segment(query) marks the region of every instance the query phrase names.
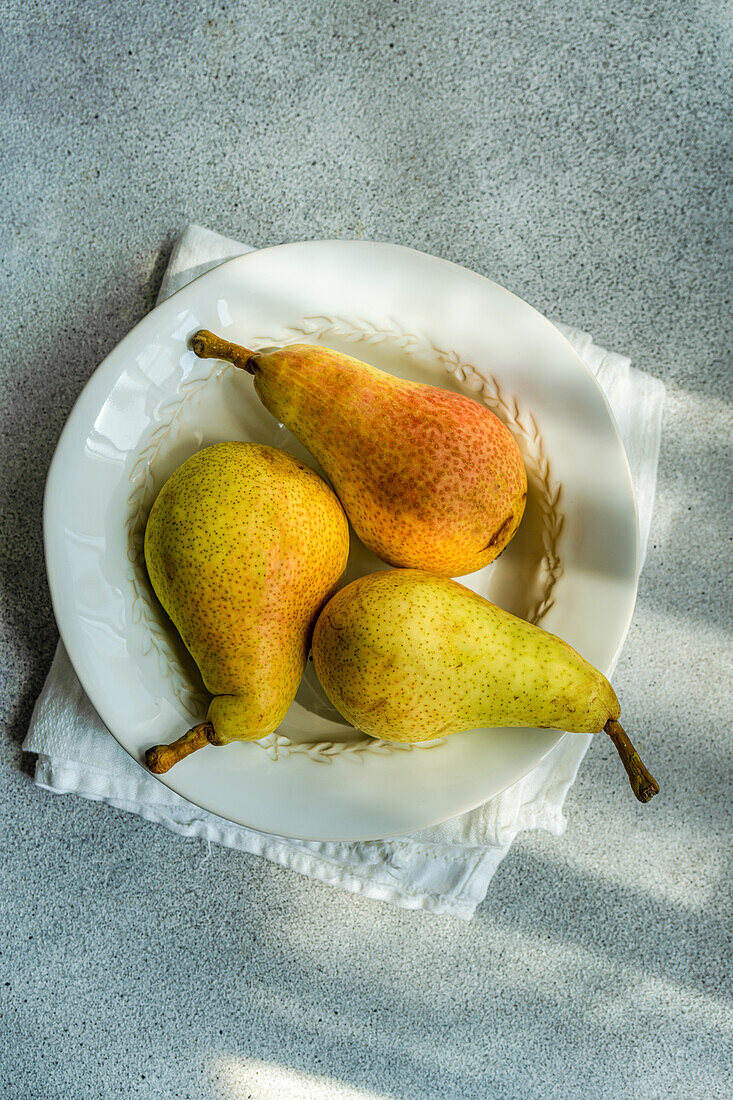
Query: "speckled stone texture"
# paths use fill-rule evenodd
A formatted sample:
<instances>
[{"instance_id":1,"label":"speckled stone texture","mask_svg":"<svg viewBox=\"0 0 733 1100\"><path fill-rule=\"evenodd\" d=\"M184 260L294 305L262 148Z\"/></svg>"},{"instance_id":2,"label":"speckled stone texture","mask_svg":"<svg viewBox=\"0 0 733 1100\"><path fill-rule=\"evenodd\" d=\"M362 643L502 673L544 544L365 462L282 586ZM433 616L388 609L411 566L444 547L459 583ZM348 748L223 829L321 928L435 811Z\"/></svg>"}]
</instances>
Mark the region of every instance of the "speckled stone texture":
<instances>
[{"instance_id":1,"label":"speckled stone texture","mask_svg":"<svg viewBox=\"0 0 733 1100\"><path fill-rule=\"evenodd\" d=\"M731 1096L730 726L729 519L731 278L730 106L733 15L724 3L473 0L308 0L262 3L0 0L2 175L2 625L3 787L0 874L0 1095L9 1098L307 1098L711 1100ZM527 833L504 862L473 924L393 909L306 880L252 857L190 841L110 808L35 790L19 746L56 642L40 543L44 477L62 424L93 367L152 305L171 241L191 219L256 245L318 237L364 237L412 245L487 273L551 316L583 327L668 383L658 500L636 614L614 681L629 729L664 789L647 808L630 796L611 742L595 743L566 804L570 827L561 839Z\"/></svg>"}]
</instances>

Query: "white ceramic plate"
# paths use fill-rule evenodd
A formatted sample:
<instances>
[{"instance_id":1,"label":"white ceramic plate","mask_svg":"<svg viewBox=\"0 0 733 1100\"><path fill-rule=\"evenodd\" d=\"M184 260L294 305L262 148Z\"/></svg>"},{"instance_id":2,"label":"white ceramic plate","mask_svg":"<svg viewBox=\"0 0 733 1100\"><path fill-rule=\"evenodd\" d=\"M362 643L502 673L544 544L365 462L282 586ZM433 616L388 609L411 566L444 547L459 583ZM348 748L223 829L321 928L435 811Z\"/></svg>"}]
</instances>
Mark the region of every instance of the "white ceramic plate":
<instances>
[{"instance_id":1,"label":"white ceramic plate","mask_svg":"<svg viewBox=\"0 0 733 1100\"><path fill-rule=\"evenodd\" d=\"M168 475L196 450L217 440L238 439L274 443L319 468L291 435L259 403L248 375L215 361L198 361L186 345L191 333L204 326L252 348L306 340L341 349L399 375L466 392L488 403L513 429L525 455L530 485L528 508L519 532L499 561L462 582L496 602L564 637L600 669L608 671L624 639L636 595L636 513L626 457L605 398L582 361L561 334L531 307L491 281L454 265L404 248L363 242L308 242L266 249L231 261L197 279L148 315L101 364L77 401L62 434L48 478L45 502L45 543L51 591L61 635L84 688L110 731L138 763L149 745L173 739L205 714L206 702L196 670L149 588L141 556L143 526L156 493ZM230 820L276 834L312 839L363 839L384 837L424 827L471 809L529 772L563 735L541 730L475 730L429 747L398 748L365 738L343 723L323 695L310 663L301 690L280 731L262 743L203 749L175 767L160 780L195 804ZM353 536L347 579L383 567Z\"/></svg>"}]
</instances>

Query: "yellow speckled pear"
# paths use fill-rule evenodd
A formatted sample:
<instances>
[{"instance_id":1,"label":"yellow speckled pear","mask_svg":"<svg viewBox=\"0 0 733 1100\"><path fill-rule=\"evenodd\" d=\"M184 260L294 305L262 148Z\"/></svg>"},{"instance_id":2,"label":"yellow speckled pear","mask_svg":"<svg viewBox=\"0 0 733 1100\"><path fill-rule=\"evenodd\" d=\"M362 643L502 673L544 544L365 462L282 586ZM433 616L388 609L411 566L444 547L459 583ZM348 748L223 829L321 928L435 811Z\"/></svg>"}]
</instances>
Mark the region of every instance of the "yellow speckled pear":
<instances>
[{"instance_id":1,"label":"yellow speckled pear","mask_svg":"<svg viewBox=\"0 0 733 1100\"><path fill-rule=\"evenodd\" d=\"M189 458L165 483L151 510L145 534L145 558L153 588L200 669L206 688L214 695L206 721L169 746L156 746L145 755L148 766L159 773L204 744L259 739L278 728L293 700L304 669L314 620L345 569L349 547L348 522L336 496L319 476L290 455L273 447L230 441L209 447Z\"/></svg>"},{"instance_id":2,"label":"yellow speckled pear","mask_svg":"<svg viewBox=\"0 0 733 1100\"><path fill-rule=\"evenodd\" d=\"M456 576L474 572L494 560L513 537L524 512L528 481L519 449L510 431L488 408L467 396L445 389L404 380L351 357L317 345L297 344L257 354L201 329L190 342L198 357L226 359L254 375L254 387L265 407L297 437L318 460L331 481L357 534L375 554L392 565L427 569L438 574Z\"/></svg>"},{"instance_id":3,"label":"yellow speckled pear","mask_svg":"<svg viewBox=\"0 0 733 1100\"><path fill-rule=\"evenodd\" d=\"M338 592L322 610L314 630L312 648L315 669L330 701L349 722L368 734L386 740L409 742L428 740L479 727L538 727L590 733L606 729L616 744L638 799L645 802L659 791L618 722L620 708L615 692L604 676L563 640L497 607L455 581L416 570L395 570L362 577Z\"/></svg>"}]
</instances>

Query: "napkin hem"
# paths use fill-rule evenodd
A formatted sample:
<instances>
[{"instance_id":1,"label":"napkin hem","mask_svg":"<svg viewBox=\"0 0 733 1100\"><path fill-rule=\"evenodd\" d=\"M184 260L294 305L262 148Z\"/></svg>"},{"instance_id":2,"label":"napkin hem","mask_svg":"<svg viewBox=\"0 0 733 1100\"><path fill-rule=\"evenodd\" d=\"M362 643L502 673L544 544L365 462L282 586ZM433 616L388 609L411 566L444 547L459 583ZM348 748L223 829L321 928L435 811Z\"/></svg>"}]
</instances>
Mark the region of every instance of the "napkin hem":
<instances>
[{"instance_id":1,"label":"napkin hem","mask_svg":"<svg viewBox=\"0 0 733 1100\"><path fill-rule=\"evenodd\" d=\"M86 773L93 771L104 781L97 790L83 790L70 784L69 771L78 779L80 770L58 765L49 757L39 752L35 776L35 786L60 796L81 795L91 801L100 802L126 813L132 813L189 839L198 839L269 859L286 869L376 900L388 901L409 909L425 908L437 915L446 915L469 921L485 895L488 883L511 846L511 842L499 847L461 849L461 860L473 859L451 891L431 891L410 886L397 880L390 884L374 881L365 871L376 866L373 862L364 863L365 873L353 866L346 869L337 858L293 848L287 840L252 831L224 839L226 831L198 816L184 822L168 812L169 808L122 797L114 790L112 776L90 765ZM430 853L420 852L421 859L430 859ZM232 825L222 819L222 825ZM413 848L421 847L415 842Z\"/></svg>"}]
</instances>

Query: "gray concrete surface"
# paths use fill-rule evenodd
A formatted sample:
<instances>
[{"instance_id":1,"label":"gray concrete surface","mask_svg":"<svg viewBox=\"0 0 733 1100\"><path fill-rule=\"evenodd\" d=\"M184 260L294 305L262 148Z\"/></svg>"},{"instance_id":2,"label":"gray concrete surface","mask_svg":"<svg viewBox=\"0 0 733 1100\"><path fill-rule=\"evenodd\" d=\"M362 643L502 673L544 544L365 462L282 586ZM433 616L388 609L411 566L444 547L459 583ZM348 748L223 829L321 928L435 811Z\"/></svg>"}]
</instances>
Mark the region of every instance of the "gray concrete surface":
<instances>
[{"instance_id":1,"label":"gray concrete surface","mask_svg":"<svg viewBox=\"0 0 733 1100\"><path fill-rule=\"evenodd\" d=\"M3 1097L24 1098L475 1098L720 1098L732 1095L730 957L730 439L731 198L731 11L722 2L550 0L303 0L254 3L2 0L2 401L2 831L0 1079ZM635 620L615 679L627 720L664 787L655 804L640 808L626 790L611 744L595 744L568 801L569 829L561 840L525 834L503 865L473 925L396 910L329 889L244 855L204 847L106 807L35 791L19 745L56 641L41 548L41 491L54 444L72 403L96 364L151 306L171 241L190 219L260 245L316 237L365 237L414 245L489 274L556 318L584 327L669 384L658 501Z\"/></svg>"}]
</instances>

